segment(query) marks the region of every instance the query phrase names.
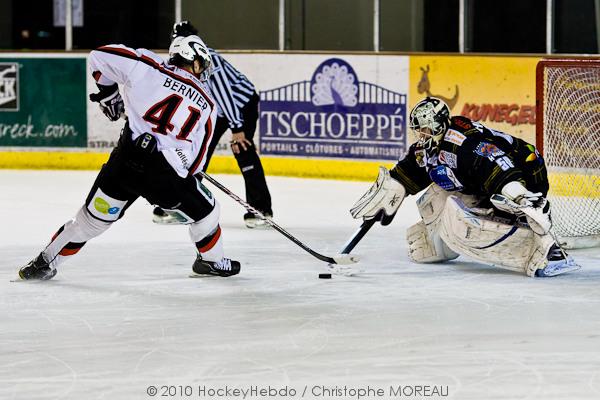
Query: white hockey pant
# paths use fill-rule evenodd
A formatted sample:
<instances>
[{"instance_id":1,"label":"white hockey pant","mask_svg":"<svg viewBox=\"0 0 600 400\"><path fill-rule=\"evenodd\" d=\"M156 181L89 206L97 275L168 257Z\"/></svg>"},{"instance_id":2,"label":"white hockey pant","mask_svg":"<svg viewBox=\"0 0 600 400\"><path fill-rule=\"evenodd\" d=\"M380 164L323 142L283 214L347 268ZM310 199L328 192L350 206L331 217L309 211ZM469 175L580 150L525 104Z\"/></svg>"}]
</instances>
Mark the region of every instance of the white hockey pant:
<instances>
[{"instance_id":1,"label":"white hockey pant","mask_svg":"<svg viewBox=\"0 0 600 400\"><path fill-rule=\"evenodd\" d=\"M214 208L206 217L189 225L189 231L191 239L195 243L198 250L204 260L217 262L221 260L224 256L223 242L221 236L221 229L219 225L220 209L219 203L215 200Z\"/></svg>"},{"instance_id":2,"label":"white hockey pant","mask_svg":"<svg viewBox=\"0 0 600 400\"><path fill-rule=\"evenodd\" d=\"M528 276L533 277L537 269L543 269L547 264L547 254L554 241L550 235L538 235L527 227L509 225L476 213L471 209L467 207L461 198L451 195L446 200L439 233L446 245L459 254L468 256L476 260L506 269L527 274Z\"/></svg>"},{"instance_id":3,"label":"white hockey pant","mask_svg":"<svg viewBox=\"0 0 600 400\"><path fill-rule=\"evenodd\" d=\"M112 223L99 220L91 216L84 205L77 213L75 217L64 225L59 229L43 252L45 259L50 261L50 265L54 268L63 262L66 257L76 254L85 244L89 240L101 234L109 228Z\"/></svg>"}]
</instances>

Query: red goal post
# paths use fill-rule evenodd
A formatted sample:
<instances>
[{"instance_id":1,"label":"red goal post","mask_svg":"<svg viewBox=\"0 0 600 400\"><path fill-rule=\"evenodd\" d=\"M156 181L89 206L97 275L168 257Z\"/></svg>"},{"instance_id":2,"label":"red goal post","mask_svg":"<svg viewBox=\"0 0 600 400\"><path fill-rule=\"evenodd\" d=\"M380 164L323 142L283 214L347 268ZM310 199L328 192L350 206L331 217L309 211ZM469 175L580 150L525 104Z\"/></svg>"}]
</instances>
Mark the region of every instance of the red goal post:
<instances>
[{"instance_id":1,"label":"red goal post","mask_svg":"<svg viewBox=\"0 0 600 400\"><path fill-rule=\"evenodd\" d=\"M544 59L537 64L536 75L536 145L542 154L548 168L550 183L549 199L551 203L555 231L565 246L570 248L600 246L600 59Z\"/></svg>"}]
</instances>

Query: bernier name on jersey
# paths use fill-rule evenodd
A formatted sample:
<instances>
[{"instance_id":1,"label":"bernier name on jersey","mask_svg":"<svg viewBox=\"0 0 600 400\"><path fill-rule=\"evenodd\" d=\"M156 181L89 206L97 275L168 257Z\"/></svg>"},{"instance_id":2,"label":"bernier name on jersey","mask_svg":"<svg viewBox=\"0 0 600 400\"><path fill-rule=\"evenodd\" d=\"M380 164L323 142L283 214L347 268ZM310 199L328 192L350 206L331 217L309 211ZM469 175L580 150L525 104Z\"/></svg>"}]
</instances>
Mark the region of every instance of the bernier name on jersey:
<instances>
[{"instance_id":1,"label":"bernier name on jersey","mask_svg":"<svg viewBox=\"0 0 600 400\"><path fill-rule=\"evenodd\" d=\"M200 106L202 110L206 110L209 106L207 102L201 94L191 86L187 86L182 83L167 77L163 83L163 87L170 89L176 93L182 94Z\"/></svg>"}]
</instances>

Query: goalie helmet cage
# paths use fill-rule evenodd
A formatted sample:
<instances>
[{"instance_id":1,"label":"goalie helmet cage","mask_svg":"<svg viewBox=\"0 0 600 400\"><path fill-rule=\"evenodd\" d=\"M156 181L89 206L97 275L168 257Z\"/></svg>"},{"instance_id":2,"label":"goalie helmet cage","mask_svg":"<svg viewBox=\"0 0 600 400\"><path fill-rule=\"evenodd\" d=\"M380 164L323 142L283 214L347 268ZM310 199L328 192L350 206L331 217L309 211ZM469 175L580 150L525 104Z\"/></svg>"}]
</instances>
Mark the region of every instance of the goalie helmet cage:
<instances>
[{"instance_id":1,"label":"goalie helmet cage","mask_svg":"<svg viewBox=\"0 0 600 400\"><path fill-rule=\"evenodd\" d=\"M544 158L548 169L550 184L549 199L551 203L554 231L567 248L576 248L600 246L600 59L587 59L544 59L537 64L536 75L536 145Z\"/></svg>"}]
</instances>

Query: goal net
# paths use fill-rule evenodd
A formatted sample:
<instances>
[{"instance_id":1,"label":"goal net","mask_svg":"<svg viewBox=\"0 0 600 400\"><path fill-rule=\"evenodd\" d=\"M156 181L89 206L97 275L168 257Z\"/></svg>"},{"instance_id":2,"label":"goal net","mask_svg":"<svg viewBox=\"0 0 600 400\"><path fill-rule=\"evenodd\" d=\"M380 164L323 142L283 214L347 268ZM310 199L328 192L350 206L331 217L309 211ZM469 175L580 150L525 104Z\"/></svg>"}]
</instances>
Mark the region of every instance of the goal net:
<instances>
[{"instance_id":1,"label":"goal net","mask_svg":"<svg viewBox=\"0 0 600 400\"><path fill-rule=\"evenodd\" d=\"M549 200L551 201L554 230L565 246L571 248L600 246L600 60L549 59L540 61L537 66L536 79L536 145L542 153L548 168L550 184Z\"/></svg>"}]
</instances>

